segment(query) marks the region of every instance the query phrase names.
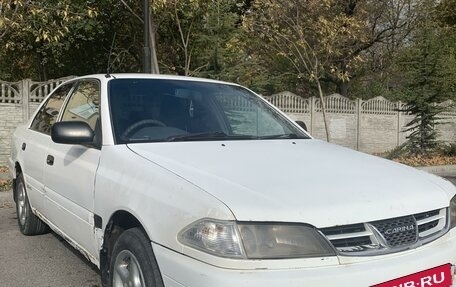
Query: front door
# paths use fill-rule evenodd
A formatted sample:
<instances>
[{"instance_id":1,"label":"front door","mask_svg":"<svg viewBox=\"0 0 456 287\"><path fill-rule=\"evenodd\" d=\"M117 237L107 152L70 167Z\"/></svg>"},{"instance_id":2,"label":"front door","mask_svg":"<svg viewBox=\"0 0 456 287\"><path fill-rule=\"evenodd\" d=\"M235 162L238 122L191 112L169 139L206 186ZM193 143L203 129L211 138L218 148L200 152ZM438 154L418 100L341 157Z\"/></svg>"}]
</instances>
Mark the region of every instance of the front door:
<instances>
[{"instance_id":1,"label":"front door","mask_svg":"<svg viewBox=\"0 0 456 287\"><path fill-rule=\"evenodd\" d=\"M100 84L98 80L80 80L68 100L61 116L61 121L82 121L88 123L96 134L94 144L85 146L81 145L59 144L51 142L46 155L48 159L46 165L44 177L45 189L47 202L46 215L69 239L78 243L83 249L96 258L98 253L94 232L94 191L95 177L98 166L101 150L101 144L100 140L101 130L99 118Z\"/></svg>"}]
</instances>

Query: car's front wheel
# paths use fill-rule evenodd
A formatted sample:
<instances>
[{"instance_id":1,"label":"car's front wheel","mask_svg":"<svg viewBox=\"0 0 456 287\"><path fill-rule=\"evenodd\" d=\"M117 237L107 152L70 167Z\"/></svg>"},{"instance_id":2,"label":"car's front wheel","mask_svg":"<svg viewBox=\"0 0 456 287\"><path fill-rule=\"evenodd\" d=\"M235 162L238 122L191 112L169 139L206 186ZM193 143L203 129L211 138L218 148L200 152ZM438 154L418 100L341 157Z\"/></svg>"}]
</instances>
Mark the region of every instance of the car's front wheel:
<instances>
[{"instance_id":1,"label":"car's front wheel","mask_svg":"<svg viewBox=\"0 0 456 287\"><path fill-rule=\"evenodd\" d=\"M15 192L17 197L16 204L16 210L18 221L18 223L21 233L25 235L36 235L46 233L49 231L49 227L32 212L28 197L23 175L19 174L16 179Z\"/></svg>"},{"instance_id":2,"label":"car's front wheel","mask_svg":"<svg viewBox=\"0 0 456 287\"><path fill-rule=\"evenodd\" d=\"M140 228L133 228L125 231L121 234L115 244L111 258L110 271L111 277L111 287L117 287L129 286L136 287L163 287L162 281L158 266L154 257L150 241Z\"/></svg>"}]
</instances>

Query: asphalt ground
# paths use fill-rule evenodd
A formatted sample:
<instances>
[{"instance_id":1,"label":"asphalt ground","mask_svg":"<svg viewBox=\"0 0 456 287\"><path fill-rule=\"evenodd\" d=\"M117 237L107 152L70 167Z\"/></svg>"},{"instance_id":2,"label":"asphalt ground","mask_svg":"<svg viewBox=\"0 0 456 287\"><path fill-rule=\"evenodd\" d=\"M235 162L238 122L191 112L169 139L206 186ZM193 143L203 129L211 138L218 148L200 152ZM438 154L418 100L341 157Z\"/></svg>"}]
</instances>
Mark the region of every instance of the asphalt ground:
<instances>
[{"instance_id":1,"label":"asphalt ground","mask_svg":"<svg viewBox=\"0 0 456 287\"><path fill-rule=\"evenodd\" d=\"M59 236L53 233L35 236L25 236L20 233L17 224L17 218L11 191L6 192L0 192L0 287L52 287L62 286L93 287L101 287L99 272L97 268L89 262Z\"/></svg>"},{"instance_id":2,"label":"asphalt ground","mask_svg":"<svg viewBox=\"0 0 456 287\"><path fill-rule=\"evenodd\" d=\"M73 248L60 237L53 233L36 236L25 236L21 234L17 226L17 219L11 190L6 192L0 192L0 287L55 287L71 286L84 287L101 287L100 278L98 269L83 257L78 251ZM456 177L447 178L456 185Z\"/></svg>"}]
</instances>

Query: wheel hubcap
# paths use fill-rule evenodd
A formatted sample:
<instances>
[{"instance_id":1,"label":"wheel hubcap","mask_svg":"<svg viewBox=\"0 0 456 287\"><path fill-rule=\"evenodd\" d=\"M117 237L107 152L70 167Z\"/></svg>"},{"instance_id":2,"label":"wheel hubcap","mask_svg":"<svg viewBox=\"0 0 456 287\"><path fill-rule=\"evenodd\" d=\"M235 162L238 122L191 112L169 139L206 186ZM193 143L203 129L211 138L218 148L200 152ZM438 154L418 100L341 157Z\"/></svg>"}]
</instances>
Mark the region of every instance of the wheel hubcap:
<instances>
[{"instance_id":1,"label":"wheel hubcap","mask_svg":"<svg viewBox=\"0 0 456 287\"><path fill-rule=\"evenodd\" d=\"M26 216L27 210L26 197L25 188L22 182L20 182L17 187L18 189L17 202L18 210L17 208L18 213L18 217L21 225L25 225Z\"/></svg>"},{"instance_id":2,"label":"wheel hubcap","mask_svg":"<svg viewBox=\"0 0 456 287\"><path fill-rule=\"evenodd\" d=\"M123 250L117 255L114 266L113 279L113 287L141 287L145 286L143 273L142 272L141 267L135 256L131 252L127 250Z\"/></svg>"}]
</instances>

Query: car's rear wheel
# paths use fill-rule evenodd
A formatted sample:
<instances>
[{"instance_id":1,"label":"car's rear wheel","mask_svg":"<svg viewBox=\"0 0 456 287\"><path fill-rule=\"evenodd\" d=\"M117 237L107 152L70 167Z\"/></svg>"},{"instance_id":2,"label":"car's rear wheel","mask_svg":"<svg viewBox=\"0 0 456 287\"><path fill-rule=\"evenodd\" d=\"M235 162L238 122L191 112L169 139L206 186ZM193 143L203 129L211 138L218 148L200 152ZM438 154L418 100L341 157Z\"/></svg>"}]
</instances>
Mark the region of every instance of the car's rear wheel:
<instances>
[{"instance_id":1,"label":"car's rear wheel","mask_svg":"<svg viewBox=\"0 0 456 287\"><path fill-rule=\"evenodd\" d=\"M120 235L114 246L114 249L111 258L110 268L111 280L111 287L117 287L129 286L134 287L163 287L161 276L152 249L150 241L140 228L133 228L125 231Z\"/></svg>"},{"instance_id":2,"label":"car's rear wheel","mask_svg":"<svg viewBox=\"0 0 456 287\"><path fill-rule=\"evenodd\" d=\"M18 223L21 233L25 235L36 235L46 233L49 231L49 227L32 212L27 193L24 180L22 174L19 174L16 179L15 192L17 197L16 206L16 210L18 221Z\"/></svg>"}]
</instances>

